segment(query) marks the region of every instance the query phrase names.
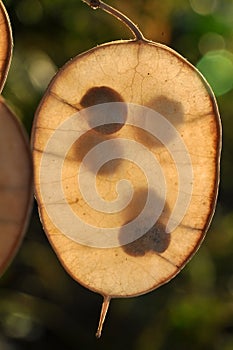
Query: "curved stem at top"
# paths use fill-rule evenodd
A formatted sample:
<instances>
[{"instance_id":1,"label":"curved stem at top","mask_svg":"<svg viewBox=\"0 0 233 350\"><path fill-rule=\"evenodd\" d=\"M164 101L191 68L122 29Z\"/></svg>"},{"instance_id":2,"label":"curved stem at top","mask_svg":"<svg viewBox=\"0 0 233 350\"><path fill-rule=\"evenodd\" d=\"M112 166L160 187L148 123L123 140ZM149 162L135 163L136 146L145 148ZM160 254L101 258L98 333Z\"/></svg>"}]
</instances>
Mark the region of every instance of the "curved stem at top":
<instances>
[{"instance_id":1,"label":"curved stem at top","mask_svg":"<svg viewBox=\"0 0 233 350\"><path fill-rule=\"evenodd\" d=\"M88 4L88 5L94 9L95 9L99 8L115 17L119 20L123 22L131 31L134 35L136 40L146 40L141 32L135 24L125 15L116 9L107 4L102 1L98 0L84 0L82 1Z\"/></svg>"}]
</instances>

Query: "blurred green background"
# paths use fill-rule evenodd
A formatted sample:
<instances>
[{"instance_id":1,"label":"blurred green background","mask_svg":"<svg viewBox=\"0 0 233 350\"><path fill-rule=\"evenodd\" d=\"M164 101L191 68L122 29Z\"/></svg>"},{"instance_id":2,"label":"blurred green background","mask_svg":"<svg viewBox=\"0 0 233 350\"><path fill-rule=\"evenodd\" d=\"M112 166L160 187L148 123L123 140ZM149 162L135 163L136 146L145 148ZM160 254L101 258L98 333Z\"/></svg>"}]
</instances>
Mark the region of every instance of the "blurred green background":
<instances>
[{"instance_id":1,"label":"blurred green background","mask_svg":"<svg viewBox=\"0 0 233 350\"><path fill-rule=\"evenodd\" d=\"M113 349L156 350L177 349L233 350L233 183L232 178L233 134L233 0L108 0L109 4L115 6L135 21L148 39L164 43L175 49L200 69L210 82L217 96L223 124L223 147L221 167L221 180L219 198L215 216L203 245L193 259L175 279L151 293L137 298L112 300L102 338L96 341L94 334L96 330L102 298L98 295L85 289L69 277L59 263L46 238L41 226L35 203L29 228L18 254L0 281L0 350L55 349ZM9 76L3 94L12 108L18 115L30 134L34 113L49 81L59 67L72 57L98 44L117 39L127 39L131 35L123 25L100 10L94 11L79 0L5 0L5 5L9 13L14 33L14 54Z\"/></svg>"}]
</instances>

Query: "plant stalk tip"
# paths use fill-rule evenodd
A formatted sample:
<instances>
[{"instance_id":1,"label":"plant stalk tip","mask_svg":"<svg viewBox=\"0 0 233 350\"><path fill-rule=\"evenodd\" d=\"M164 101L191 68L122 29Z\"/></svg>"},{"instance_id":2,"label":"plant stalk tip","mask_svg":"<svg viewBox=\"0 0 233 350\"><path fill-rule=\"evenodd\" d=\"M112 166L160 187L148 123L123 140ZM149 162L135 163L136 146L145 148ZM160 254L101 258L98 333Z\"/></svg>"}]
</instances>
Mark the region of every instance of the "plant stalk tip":
<instances>
[{"instance_id":1,"label":"plant stalk tip","mask_svg":"<svg viewBox=\"0 0 233 350\"><path fill-rule=\"evenodd\" d=\"M109 296L104 296L104 298L101 310L100 318L98 328L96 333L96 337L99 339L101 336L103 326L106 316L109 306L111 299L111 297Z\"/></svg>"}]
</instances>

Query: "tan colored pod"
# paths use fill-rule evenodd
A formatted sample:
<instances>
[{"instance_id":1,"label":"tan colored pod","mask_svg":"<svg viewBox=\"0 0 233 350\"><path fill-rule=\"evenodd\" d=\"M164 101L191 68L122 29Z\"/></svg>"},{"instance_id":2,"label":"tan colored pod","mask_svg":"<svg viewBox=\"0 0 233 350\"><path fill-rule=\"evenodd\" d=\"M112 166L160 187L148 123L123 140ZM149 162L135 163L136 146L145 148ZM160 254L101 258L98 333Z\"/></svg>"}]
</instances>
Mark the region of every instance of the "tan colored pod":
<instances>
[{"instance_id":1,"label":"tan colored pod","mask_svg":"<svg viewBox=\"0 0 233 350\"><path fill-rule=\"evenodd\" d=\"M4 6L1 0L0 1L0 94L2 90L5 83L9 68L11 62L12 52L13 43L12 36L11 27L8 15Z\"/></svg>"},{"instance_id":2,"label":"tan colored pod","mask_svg":"<svg viewBox=\"0 0 233 350\"><path fill-rule=\"evenodd\" d=\"M126 297L139 295L150 291L168 281L178 273L198 249L206 233L214 212L218 190L219 174L219 161L221 145L221 127L217 104L211 88L199 72L186 60L173 50L163 45L145 40L136 27L136 40L119 41L101 45L76 57L65 65L52 80L36 113L33 129L33 150L35 185L36 196L44 229L59 259L67 271L80 283L86 287L103 295L104 300L100 324L97 336L99 336L109 301L113 297ZM83 197L77 175L87 154L94 148L102 144L125 139L124 143L118 143L123 155L128 154L127 141L129 150L136 144L143 144L143 152L135 152L135 162L125 157L112 158L95 173L96 188L103 201L114 201L117 197L116 185L124 178L130 182L133 190L131 201L122 211L107 213L92 207ZM149 172L151 167L149 154L157 160L165 179L166 188L162 210L154 226L137 239L127 243L122 235L124 225L133 222L142 210L147 200L149 175L141 170L139 162L144 161ZM83 243L79 239L79 227L66 210L67 205L77 217L92 227L118 228L119 245L102 247ZM100 110L101 106L106 107L110 103L110 107L107 111L106 118L110 115L115 102L119 107L118 114L122 115L121 122L104 126L95 126L79 137L77 125L67 123L76 115L94 114L94 119L101 119L106 109ZM186 202L186 207L177 224L172 231L167 231L168 222L178 202L182 204ZM89 173L94 172L95 160L103 153L112 153L110 146L106 151L96 152L94 162L86 162L86 185L84 177L84 186L88 186ZM153 114L157 119L159 128L164 125L168 127L156 138L148 128L148 124L153 123ZM162 200L156 191L152 192L153 204L150 208L155 217ZM132 110L141 114L141 121L133 124L130 114ZM72 227L78 232L71 235L65 230ZM59 179L57 176L56 164L61 164ZM97 1L104 9L108 6ZM182 149L172 147L179 144ZM144 220L137 227L145 225ZM147 115L151 115L151 119L146 119ZM54 143L54 136L59 134ZM81 130L84 124L79 124Z\"/></svg>"},{"instance_id":3,"label":"tan colored pod","mask_svg":"<svg viewBox=\"0 0 233 350\"><path fill-rule=\"evenodd\" d=\"M0 177L0 276L14 257L21 242L27 227L32 201L32 171L31 156L28 141L21 125L15 116L7 106L1 97L0 102L0 162L1 166Z\"/></svg>"}]
</instances>

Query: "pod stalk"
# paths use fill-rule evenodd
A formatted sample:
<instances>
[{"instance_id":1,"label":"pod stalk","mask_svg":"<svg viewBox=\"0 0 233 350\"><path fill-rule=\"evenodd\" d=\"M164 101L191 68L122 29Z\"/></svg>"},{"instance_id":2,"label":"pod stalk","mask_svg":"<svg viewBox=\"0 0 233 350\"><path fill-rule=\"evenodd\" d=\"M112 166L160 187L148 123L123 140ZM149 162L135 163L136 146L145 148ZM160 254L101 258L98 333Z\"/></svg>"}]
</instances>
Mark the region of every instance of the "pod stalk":
<instances>
[{"instance_id":1,"label":"pod stalk","mask_svg":"<svg viewBox=\"0 0 233 350\"><path fill-rule=\"evenodd\" d=\"M96 9L100 8L101 9L106 12L110 14L126 25L134 35L136 40L141 40L145 41L145 39L142 33L139 29L135 23L134 23L126 16L118 10L103 2L104 1L96 0L83 0L83 2L87 3L91 8Z\"/></svg>"},{"instance_id":2,"label":"pod stalk","mask_svg":"<svg viewBox=\"0 0 233 350\"><path fill-rule=\"evenodd\" d=\"M111 297L109 296L104 296L104 298L101 310L100 318L98 328L96 333L96 337L99 338L101 337L102 330L103 326L106 316L109 306L111 299Z\"/></svg>"}]
</instances>

